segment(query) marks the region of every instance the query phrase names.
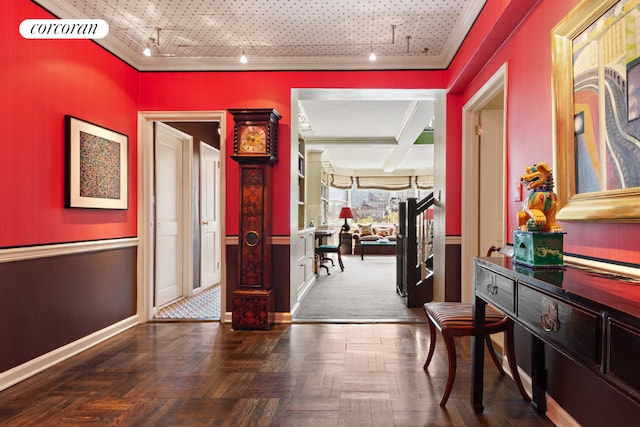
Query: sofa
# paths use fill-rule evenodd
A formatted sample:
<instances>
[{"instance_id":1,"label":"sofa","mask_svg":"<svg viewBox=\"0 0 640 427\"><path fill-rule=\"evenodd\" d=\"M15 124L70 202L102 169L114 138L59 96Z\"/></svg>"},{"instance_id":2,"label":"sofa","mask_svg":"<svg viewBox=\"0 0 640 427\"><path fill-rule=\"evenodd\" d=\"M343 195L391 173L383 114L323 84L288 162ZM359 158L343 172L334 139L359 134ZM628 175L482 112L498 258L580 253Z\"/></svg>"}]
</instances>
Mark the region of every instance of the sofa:
<instances>
[{"instance_id":1,"label":"sofa","mask_svg":"<svg viewBox=\"0 0 640 427\"><path fill-rule=\"evenodd\" d=\"M360 254L361 248L360 241L376 241L380 239L385 238L391 241L395 241L397 234L397 228L394 224L386 223L358 224L352 227L354 246L354 254ZM394 255L396 252L396 245L381 245L379 246L364 246L364 254L375 255Z\"/></svg>"}]
</instances>

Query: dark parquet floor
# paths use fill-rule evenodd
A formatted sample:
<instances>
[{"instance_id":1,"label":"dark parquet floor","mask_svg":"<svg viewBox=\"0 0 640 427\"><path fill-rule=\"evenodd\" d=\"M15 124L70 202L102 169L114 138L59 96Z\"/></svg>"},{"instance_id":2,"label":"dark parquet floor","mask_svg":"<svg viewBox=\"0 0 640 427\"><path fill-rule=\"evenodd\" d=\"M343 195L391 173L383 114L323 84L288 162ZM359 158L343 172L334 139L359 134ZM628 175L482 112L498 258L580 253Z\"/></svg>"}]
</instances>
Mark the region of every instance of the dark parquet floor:
<instances>
[{"instance_id":1,"label":"dark parquet floor","mask_svg":"<svg viewBox=\"0 0 640 427\"><path fill-rule=\"evenodd\" d=\"M488 357L485 369L485 414L475 415L469 403L470 340L462 337L458 342L458 375L446 409L438 405L446 380L447 361L444 346L440 341L428 373L422 370L428 342L426 324L279 324L269 331L233 331L229 325L215 322L163 322L139 325L16 385L0 392L0 426L89 426L102 425L135 426L385 426L550 426L551 422L536 414L529 404L521 399L512 379L500 376Z\"/></svg>"}]
</instances>

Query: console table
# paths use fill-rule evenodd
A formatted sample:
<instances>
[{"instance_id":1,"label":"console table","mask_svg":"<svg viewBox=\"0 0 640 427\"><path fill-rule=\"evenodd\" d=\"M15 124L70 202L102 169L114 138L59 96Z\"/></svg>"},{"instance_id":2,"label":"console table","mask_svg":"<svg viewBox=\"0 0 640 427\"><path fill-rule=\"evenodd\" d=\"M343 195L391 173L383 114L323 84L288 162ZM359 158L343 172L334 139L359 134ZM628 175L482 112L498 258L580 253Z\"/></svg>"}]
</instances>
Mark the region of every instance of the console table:
<instances>
[{"instance_id":1,"label":"console table","mask_svg":"<svg viewBox=\"0 0 640 427\"><path fill-rule=\"evenodd\" d=\"M482 337L484 333L484 322L478 320L484 318L486 303L490 303L502 311L532 334L531 361L532 395L532 406L540 413L546 412L546 383L544 345L549 345L584 367L640 404L640 373L637 356L640 352L640 283L601 272L569 266L555 269L534 269L514 263L510 257L474 258L474 314L476 333L472 340L472 385L471 402L476 413L482 412L484 350Z\"/></svg>"}]
</instances>

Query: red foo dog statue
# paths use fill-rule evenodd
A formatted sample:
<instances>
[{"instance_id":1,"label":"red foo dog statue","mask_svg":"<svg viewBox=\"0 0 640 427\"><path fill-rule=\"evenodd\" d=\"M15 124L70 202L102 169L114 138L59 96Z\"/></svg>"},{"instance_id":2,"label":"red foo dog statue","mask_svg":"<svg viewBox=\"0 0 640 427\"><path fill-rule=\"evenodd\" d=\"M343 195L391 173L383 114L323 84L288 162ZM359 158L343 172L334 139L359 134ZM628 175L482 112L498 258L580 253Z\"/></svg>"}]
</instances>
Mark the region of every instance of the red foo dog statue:
<instances>
[{"instance_id":1,"label":"red foo dog statue","mask_svg":"<svg viewBox=\"0 0 640 427\"><path fill-rule=\"evenodd\" d=\"M523 231L562 232L562 227L556 223L557 197L553 191L554 183L552 172L547 163L544 162L525 167L526 173L520 176L520 182L531 192L518 213L518 221L519 229Z\"/></svg>"}]
</instances>

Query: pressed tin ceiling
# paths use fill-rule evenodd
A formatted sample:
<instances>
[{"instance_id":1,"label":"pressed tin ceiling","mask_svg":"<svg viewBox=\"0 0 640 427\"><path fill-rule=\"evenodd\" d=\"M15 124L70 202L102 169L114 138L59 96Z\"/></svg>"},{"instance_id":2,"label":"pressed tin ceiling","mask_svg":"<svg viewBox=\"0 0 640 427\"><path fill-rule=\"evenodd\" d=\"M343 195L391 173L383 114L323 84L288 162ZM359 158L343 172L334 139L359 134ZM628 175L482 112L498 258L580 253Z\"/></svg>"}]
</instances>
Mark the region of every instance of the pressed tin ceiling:
<instances>
[{"instance_id":1,"label":"pressed tin ceiling","mask_svg":"<svg viewBox=\"0 0 640 427\"><path fill-rule=\"evenodd\" d=\"M34 0L59 18L104 19L109 25L109 36L97 42L138 70L339 70L392 69L443 69L448 66L487 0L174 0ZM142 54L145 47L152 47L153 55L149 58ZM243 52L249 61L244 64L238 60ZM376 62L368 59L372 50L377 56Z\"/></svg>"}]
</instances>

